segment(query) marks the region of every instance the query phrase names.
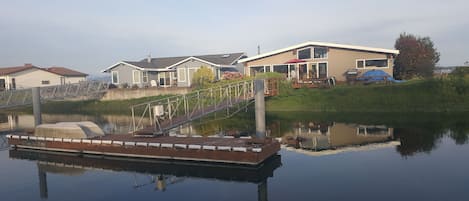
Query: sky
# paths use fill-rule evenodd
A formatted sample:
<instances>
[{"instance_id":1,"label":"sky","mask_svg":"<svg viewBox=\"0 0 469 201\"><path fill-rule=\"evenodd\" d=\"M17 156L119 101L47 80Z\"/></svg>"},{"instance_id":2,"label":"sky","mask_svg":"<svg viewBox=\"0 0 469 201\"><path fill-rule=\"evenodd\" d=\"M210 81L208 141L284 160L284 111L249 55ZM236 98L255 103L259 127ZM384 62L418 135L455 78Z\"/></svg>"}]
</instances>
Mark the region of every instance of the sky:
<instances>
[{"instance_id":1,"label":"sky","mask_svg":"<svg viewBox=\"0 0 469 201\"><path fill-rule=\"evenodd\" d=\"M83 0L77 1L55 0L0 0L0 67L20 66L27 62L40 67L61 66L71 68L94 75L99 75L100 71L122 60L140 60L148 56L157 57L243 52L250 56L256 55L258 44L262 53L309 41L327 42L384 48L392 48L399 34L405 32L421 36L430 36L441 55L440 66L460 65L469 60L469 0L395 0L391 1L373 0L289 0L282 1L268 0L197 0L149 1L137 0Z\"/></svg>"}]
</instances>

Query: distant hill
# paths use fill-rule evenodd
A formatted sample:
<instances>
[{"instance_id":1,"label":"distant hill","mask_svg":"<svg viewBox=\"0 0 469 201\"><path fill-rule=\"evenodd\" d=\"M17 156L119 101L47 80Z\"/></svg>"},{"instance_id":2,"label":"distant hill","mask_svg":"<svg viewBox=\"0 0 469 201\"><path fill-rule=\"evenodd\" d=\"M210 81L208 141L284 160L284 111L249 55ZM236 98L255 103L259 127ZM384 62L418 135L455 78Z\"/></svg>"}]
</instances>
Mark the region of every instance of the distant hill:
<instances>
[{"instance_id":1,"label":"distant hill","mask_svg":"<svg viewBox=\"0 0 469 201\"><path fill-rule=\"evenodd\" d=\"M87 78L87 80L98 81L100 81L111 82L111 78L110 75L89 75Z\"/></svg>"}]
</instances>

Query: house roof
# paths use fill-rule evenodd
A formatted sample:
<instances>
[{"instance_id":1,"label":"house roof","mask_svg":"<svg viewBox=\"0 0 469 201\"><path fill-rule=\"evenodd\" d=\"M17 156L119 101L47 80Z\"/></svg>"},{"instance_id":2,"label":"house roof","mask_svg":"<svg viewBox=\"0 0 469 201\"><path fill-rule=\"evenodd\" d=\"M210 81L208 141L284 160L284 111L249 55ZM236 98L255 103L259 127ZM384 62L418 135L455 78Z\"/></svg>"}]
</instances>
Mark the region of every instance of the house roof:
<instances>
[{"instance_id":1,"label":"house roof","mask_svg":"<svg viewBox=\"0 0 469 201\"><path fill-rule=\"evenodd\" d=\"M45 68L45 70L59 75L70 77L75 77L88 76L88 74L87 74L70 69L63 67L51 67L49 68Z\"/></svg>"},{"instance_id":2,"label":"house roof","mask_svg":"<svg viewBox=\"0 0 469 201\"><path fill-rule=\"evenodd\" d=\"M7 75L23 71L35 68L39 68L38 67L30 65L24 65L26 66L22 66L10 67L0 68L0 74L1 76L6 75Z\"/></svg>"},{"instance_id":3,"label":"house roof","mask_svg":"<svg viewBox=\"0 0 469 201\"><path fill-rule=\"evenodd\" d=\"M87 74L83 73L73 70L63 67L58 67L42 68L35 66L31 64L25 64L24 66L10 67L0 68L0 76L3 75L8 75L31 69L36 69L41 70L60 75L69 77L82 76L87 76Z\"/></svg>"},{"instance_id":4,"label":"house roof","mask_svg":"<svg viewBox=\"0 0 469 201\"><path fill-rule=\"evenodd\" d=\"M143 59L139 61L122 61L107 68L102 72L106 72L114 67L119 64L124 63L141 70L145 69L146 70L163 70L168 69L191 59L195 59L208 64L222 67L223 66L231 66L235 64L241 57L245 55L244 53L226 53L224 54L213 54L207 55L187 56L169 57L151 58L150 62L148 62L148 59Z\"/></svg>"},{"instance_id":5,"label":"house roof","mask_svg":"<svg viewBox=\"0 0 469 201\"><path fill-rule=\"evenodd\" d=\"M239 62L242 63L262 58L289 51L300 48L308 46L315 46L328 47L346 49L365 51L373 52L386 53L395 54L399 54L398 50L389 49L377 48L361 46L350 45L340 44L331 43L319 42L315 42L309 41L303 43L276 50L269 52L250 57L244 59L240 59Z\"/></svg>"}]
</instances>

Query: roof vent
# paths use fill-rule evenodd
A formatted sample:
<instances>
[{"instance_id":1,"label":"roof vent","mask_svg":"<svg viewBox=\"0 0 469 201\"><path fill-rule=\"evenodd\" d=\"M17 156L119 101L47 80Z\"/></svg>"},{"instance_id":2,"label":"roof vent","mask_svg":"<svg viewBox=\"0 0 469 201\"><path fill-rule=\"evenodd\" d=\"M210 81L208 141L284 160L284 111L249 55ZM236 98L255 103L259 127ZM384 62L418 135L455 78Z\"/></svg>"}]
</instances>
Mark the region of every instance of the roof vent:
<instances>
[{"instance_id":1,"label":"roof vent","mask_svg":"<svg viewBox=\"0 0 469 201\"><path fill-rule=\"evenodd\" d=\"M147 63L151 63L152 57L151 59L151 55L150 53L147 57Z\"/></svg>"},{"instance_id":2,"label":"roof vent","mask_svg":"<svg viewBox=\"0 0 469 201\"><path fill-rule=\"evenodd\" d=\"M24 66L27 67L32 67L32 64L30 63L25 63Z\"/></svg>"},{"instance_id":3,"label":"roof vent","mask_svg":"<svg viewBox=\"0 0 469 201\"><path fill-rule=\"evenodd\" d=\"M222 58L226 58L230 56L230 54L226 54L222 55Z\"/></svg>"}]
</instances>

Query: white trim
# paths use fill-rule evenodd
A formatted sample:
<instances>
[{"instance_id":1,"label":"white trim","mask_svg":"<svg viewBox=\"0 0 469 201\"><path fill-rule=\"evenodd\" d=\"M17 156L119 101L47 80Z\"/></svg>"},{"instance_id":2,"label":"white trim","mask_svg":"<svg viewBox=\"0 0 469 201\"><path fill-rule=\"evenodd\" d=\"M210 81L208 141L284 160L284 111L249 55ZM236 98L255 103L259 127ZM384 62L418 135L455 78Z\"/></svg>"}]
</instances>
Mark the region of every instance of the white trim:
<instances>
[{"instance_id":1,"label":"white trim","mask_svg":"<svg viewBox=\"0 0 469 201\"><path fill-rule=\"evenodd\" d=\"M329 76L329 66L328 61L320 61L316 62L311 62L313 63L317 63L317 77L319 80L319 64L324 63L326 63L326 78L330 77Z\"/></svg>"},{"instance_id":2,"label":"white trim","mask_svg":"<svg viewBox=\"0 0 469 201\"><path fill-rule=\"evenodd\" d=\"M111 83L114 84L119 84L119 71L111 71ZM116 73L117 74L116 78L117 76L117 82L114 82L113 77L113 73Z\"/></svg>"},{"instance_id":3,"label":"white trim","mask_svg":"<svg viewBox=\"0 0 469 201\"><path fill-rule=\"evenodd\" d=\"M390 59L388 58L369 58L367 59L356 59L355 62L355 66L356 64L355 68L358 69L385 69L389 68L391 68L389 67L393 65L390 65ZM387 66L385 67L366 67L366 60L387 60ZM363 61L363 66L362 68L358 68L357 66L357 62L359 61Z\"/></svg>"},{"instance_id":4,"label":"white trim","mask_svg":"<svg viewBox=\"0 0 469 201\"><path fill-rule=\"evenodd\" d=\"M242 63L262 58L281 53L300 48L308 46L318 46L327 47L338 48L347 49L358 50L383 53L398 54L399 54L399 50L388 49L359 46L340 44L330 43L318 42L314 42L311 41L299 44L276 50L262 54L247 58L239 60L238 62Z\"/></svg>"},{"instance_id":5,"label":"white trim","mask_svg":"<svg viewBox=\"0 0 469 201\"><path fill-rule=\"evenodd\" d=\"M239 61L241 57L246 56L245 53L242 53L241 56L240 56L230 63L230 65L234 65L235 62Z\"/></svg>"},{"instance_id":6,"label":"white trim","mask_svg":"<svg viewBox=\"0 0 469 201\"><path fill-rule=\"evenodd\" d=\"M297 56L296 58L300 60L308 60L313 59L314 49L314 47L309 46L307 47L306 47L299 49L296 50L296 56ZM299 51L305 50L306 49L310 49L310 58L302 59L299 58Z\"/></svg>"},{"instance_id":7,"label":"white trim","mask_svg":"<svg viewBox=\"0 0 469 201\"><path fill-rule=\"evenodd\" d=\"M195 70L194 74L196 72L197 72L198 69L200 69L200 67L193 67L191 68L187 68L186 82L187 82L189 87L190 86L192 85L192 77L190 77L190 70ZM212 71L213 73L213 70Z\"/></svg>"},{"instance_id":8,"label":"white trim","mask_svg":"<svg viewBox=\"0 0 469 201\"><path fill-rule=\"evenodd\" d=\"M117 63L113 65L112 65L105 69L100 72L104 73L108 72L111 69L121 64L127 65L131 67L135 68L139 70L143 70L145 69L140 67L124 62L125 61L121 61Z\"/></svg>"},{"instance_id":9,"label":"white trim","mask_svg":"<svg viewBox=\"0 0 469 201\"><path fill-rule=\"evenodd\" d=\"M208 64L214 66L219 67L222 65L212 63L202 59L200 59L196 57L190 56L192 57L189 57L174 64L167 67L165 68L168 69L183 63L192 59Z\"/></svg>"},{"instance_id":10,"label":"white trim","mask_svg":"<svg viewBox=\"0 0 469 201\"><path fill-rule=\"evenodd\" d=\"M141 83L141 71L137 70L132 70L132 82L133 84L137 84ZM138 76L137 76L138 78L138 82L136 82L135 72L138 72Z\"/></svg>"},{"instance_id":11,"label":"white trim","mask_svg":"<svg viewBox=\"0 0 469 201\"><path fill-rule=\"evenodd\" d=\"M142 76L142 78L141 82L144 83L148 83L149 79L148 71L142 71L141 75L142 74L141 78ZM144 81L144 79L146 76L146 81ZM145 73L146 75L147 76L144 75Z\"/></svg>"},{"instance_id":12,"label":"white trim","mask_svg":"<svg viewBox=\"0 0 469 201\"><path fill-rule=\"evenodd\" d=\"M177 81L180 82L186 82L187 75L187 71L186 68L177 68ZM184 80L180 79L181 77L182 79L181 75L180 70L183 70L184 72L184 77L183 75Z\"/></svg>"},{"instance_id":13,"label":"white trim","mask_svg":"<svg viewBox=\"0 0 469 201\"><path fill-rule=\"evenodd\" d=\"M329 47L318 47L320 46L316 47L313 48L312 57L313 60L317 60L328 59L329 53ZM326 57L319 58L315 58L315 52L316 48L325 48L326 50Z\"/></svg>"}]
</instances>

